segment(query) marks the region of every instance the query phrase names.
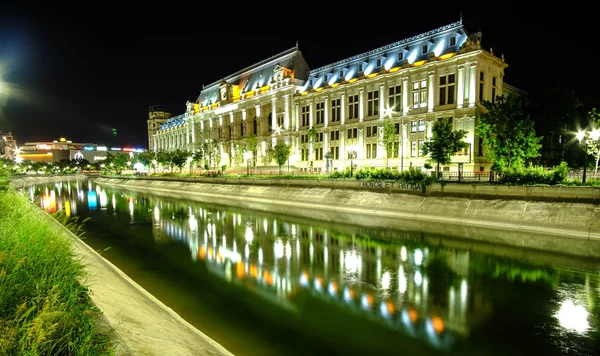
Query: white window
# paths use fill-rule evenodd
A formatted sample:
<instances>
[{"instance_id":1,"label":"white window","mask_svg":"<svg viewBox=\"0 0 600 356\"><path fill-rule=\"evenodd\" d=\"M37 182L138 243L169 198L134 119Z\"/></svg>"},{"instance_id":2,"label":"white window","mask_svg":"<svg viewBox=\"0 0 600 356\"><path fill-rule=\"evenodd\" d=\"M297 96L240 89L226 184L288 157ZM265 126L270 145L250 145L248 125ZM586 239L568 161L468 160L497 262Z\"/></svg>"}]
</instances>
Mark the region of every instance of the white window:
<instances>
[{"instance_id":1,"label":"white window","mask_svg":"<svg viewBox=\"0 0 600 356\"><path fill-rule=\"evenodd\" d=\"M456 36L452 36L450 37L449 46L452 47L456 45Z\"/></svg>"},{"instance_id":2,"label":"white window","mask_svg":"<svg viewBox=\"0 0 600 356\"><path fill-rule=\"evenodd\" d=\"M428 44L424 44L423 46L422 44L422 54L427 54L428 52Z\"/></svg>"},{"instance_id":3,"label":"white window","mask_svg":"<svg viewBox=\"0 0 600 356\"><path fill-rule=\"evenodd\" d=\"M375 116L379 114L379 90L376 90L368 92L367 109L368 113L366 114L369 116Z\"/></svg>"},{"instance_id":4,"label":"white window","mask_svg":"<svg viewBox=\"0 0 600 356\"><path fill-rule=\"evenodd\" d=\"M416 109L420 107L422 108L427 106L427 80L421 80L419 81L413 82L413 108Z\"/></svg>"},{"instance_id":5,"label":"white window","mask_svg":"<svg viewBox=\"0 0 600 356\"><path fill-rule=\"evenodd\" d=\"M399 112L402 110L402 86L398 85L394 87L389 87L388 91L389 95L388 99L389 103L389 105L392 111Z\"/></svg>"},{"instance_id":6,"label":"white window","mask_svg":"<svg viewBox=\"0 0 600 356\"><path fill-rule=\"evenodd\" d=\"M451 74L444 76L440 76L439 91L439 105L454 104L455 102L455 74Z\"/></svg>"},{"instance_id":7,"label":"white window","mask_svg":"<svg viewBox=\"0 0 600 356\"><path fill-rule=\"evenodd\" d=\"M304 105L303 107L302 105L301 120L302 126L308 126L309 124L309 105Z\"/></svg>"},{"instance_id":8,"label":"white window","mask_svg":"<svg viewBox=\"0 0 600 356\"><path fill-rule=\"evenodd\" d=\"M349 113L349 119L355 119L359 117L359 98L358 94L353 94L355 95L349 95L349 105L348 109Z\"/></svg>"},{"instance_id":9,"label":"white window","mask_svg":"<svg viewBox=\"0 0 600 356\"><path fill-rule=\"evenodd\" d=\"M323 124L324 122L324 102L321 102L316 104L316 124Z\"/></svg>"},{"instance_id":10,"label":"white window","mask_svg":"<svg viewBox=\"0 0 600 356\"><path fill-rule=\"evenodd\" d=\"M333 99L331 102L331 122L333 122L340 121L341 117L341 104L340 106L341 99L337 98L339 99Z\"/></svg>"}]
</instances>

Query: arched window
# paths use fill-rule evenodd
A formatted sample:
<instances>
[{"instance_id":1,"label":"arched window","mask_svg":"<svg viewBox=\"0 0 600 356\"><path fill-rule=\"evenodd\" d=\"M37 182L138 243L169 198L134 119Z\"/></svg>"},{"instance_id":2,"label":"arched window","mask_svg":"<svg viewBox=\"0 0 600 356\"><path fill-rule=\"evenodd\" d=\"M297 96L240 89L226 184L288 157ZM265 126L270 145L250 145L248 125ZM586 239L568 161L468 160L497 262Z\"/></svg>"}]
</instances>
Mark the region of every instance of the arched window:
<instances>
[{"instance_id":1,"label":"arched window","mask_svg":"<svg viewBox=\"0 0 600 356\"><path fill-rule=\"evenodd\" d=\"M273 131L272 122L272 113L273 112L269 113L268 118L268 132L272 132Z\"/></svg>"}]
</instances>

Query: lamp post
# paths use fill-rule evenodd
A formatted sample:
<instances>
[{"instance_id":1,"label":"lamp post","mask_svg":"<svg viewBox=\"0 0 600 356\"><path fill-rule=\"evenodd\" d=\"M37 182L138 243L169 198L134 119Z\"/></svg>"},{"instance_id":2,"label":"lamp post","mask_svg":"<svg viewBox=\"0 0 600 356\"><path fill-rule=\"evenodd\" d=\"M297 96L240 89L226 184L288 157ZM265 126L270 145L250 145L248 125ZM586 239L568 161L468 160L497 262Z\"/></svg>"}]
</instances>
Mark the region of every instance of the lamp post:
<instances>
[{"instance_id":1,"label":"lamp post","mask_svg":"<svg viewBox=\"0 0 600 356\"><path fill-rule=\"evenodd\" d=\"M353 177L353 161L356 157L356 149L355 145L350 145L348 148L348 153L350 157L351 161L351 177Z\"/></svg>"},{"instance_id":2,"label":"lamp post","mask_svg":"<svg viewBox=\"0 0 600 356\"><path fill-rule=\"evenodd\" d=\"M401 116L401 120L399 132L399 138L401 151L400 156L400 170L402 173L403 169L404 149L404 131L403 129L404 125L403 120L404 122L404 116ZM388 107L385 111L385 115L392 119L392 115L393 113L397 113L397 111L395 111L390 107Z\"/></svg>"},{"instance_id":3,"label":"lamp post","mask_svg":"<svg viewBox=\"0 0 600 356\"><path fill-rule=\"evenodd\" d=\"M246 160L247 164L247 175L249 175L249 167L250 159L252 158L253 154L252 152L248 151L244 153L244 159Z\"/></svg>"},{"instance_id":4,"label":"lamp post","mask_svg":"<svg viewBox=\"0 0 600 356\"><path fill-rule=\"evenodd\" d=\"M577 139L579 140L580 146L584 152L584 163L582 179L582 184L586 184L586 174L588 162L587 163L589 140L596 144L600 136L600 130L595 129L588 133L586 130L579 131L576 135ZM586 137L589 136L589 139Z\"/></svg>"},{"instance_id":5,"label":"lamp post","mask_svg":"<svg viewBox=\"0 0 600 356\"><path fill-rule=\"evenodd\" d=\"M191 156L187 158L188 166L189 164L190 174L192 174L192 163L190 163L194 160L193 159Z\"/></svg>"},{"instance_id":6,"label":"lamp post","mask_svg":"<svg viewBox=\"0 0 600 356\"><path fill-rule=\"evenodd\" d=\"M154 170L154 173L156 173L156 169L157 161L156 159L153 159L152 162Z\"/></svg>"}]
</instances>

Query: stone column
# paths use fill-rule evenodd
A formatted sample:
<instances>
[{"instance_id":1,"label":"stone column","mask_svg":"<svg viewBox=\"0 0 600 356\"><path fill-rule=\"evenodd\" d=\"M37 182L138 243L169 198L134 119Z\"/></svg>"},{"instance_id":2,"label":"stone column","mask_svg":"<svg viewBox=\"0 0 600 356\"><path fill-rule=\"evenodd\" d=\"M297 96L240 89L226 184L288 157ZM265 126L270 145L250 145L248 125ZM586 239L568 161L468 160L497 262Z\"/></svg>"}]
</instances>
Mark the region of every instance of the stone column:
<instances>
[{"instance_id":1,"label":"stone column","mask_svg":"<svg viewBox=\"0 0 600 356\"><path fill-rule=\"evenodd\" d=\"M433 112L434 107L435 91L435 72L433 71L429 71L428 74L428 112Z\"/></svg>"},{"instance_id":2,"label":"stone column","mask_svg":"<svg viewBox=\"0 0 600 356\"><path fill-rule=\"evenodd\" d=\"M299 129L299 104L296 104L295 107L295 131L298 131Z\"/></svg>"},{"instance_id":3,"label":"stone column","mask_svg":"<svg viewBox=\"0 0 600 356\"><path fill-rule=\"evenodd\" d=\"M314 106L314 102L315 101L311 100L309 102L309 128L314 126L314 110L315 112Z\"/></svg>"},{"instance_id":4,"label":"stone column","mask_svg":"<svg viewBox=\"0 0 600 356\"><path fill-rule=\"evenodd\" d=\"M464 99L464 69L464 65L459 65L458 67L457 88L457 108L461 108L463 107Z\"/></svg>"},{"instance_id":5,"label":"stone column","mask_svg":"<svg viewBox=\"0 0 600 356\"><path fill-rule=\"evenodd\" d=\"M324 99L324 127L328 127L329 119L329 99L330 98L326 97Z\"/></svg>"},{"instance_id":6,"label":"stone column","mask_svg":"<svg viewBox=\"0 0 600 356\"><path fill-rule=\"evenodd\" d=\"M476 94L476 90L477 78L476 71L477 67L475 62L470 64L470 82L469 103L469 107L473 107L475 106L476 98L477 98Z\"/></svg>"},{"instance_id":7,"label":"stone column","mask_svg":"<svg viewBox=\"0 0 600 356\"><path fill-rule=\"evenodd\" d=\"M403 103L402 104L402 108L403 112L402 115L405 116L408 114L409 106L408 98L410 94L409 91L408 81L408 77L403 77L402 80L402 99Z\"/></svg>"},{"instance_id":8,"label":"stone column","mask_svg":"<svg viewBox=\"0 0 600 356\"><path fill-rule=\"evenodd\" d=\"M289 101L290 96L291 95L288 94L284 95L284 126L285 130L289 130L290 126L290 99Z\"/></svg>"},{"instance_id":9,"label":"stone column","mask_svg":"<svg viewBox=\"0 0 600 356\"><path fill-rule=\"evenodd\" d=\"M276 112L277 98L275 97L271 99L272 105L272 110L271 125L273 133L276 130L277 126Z\"/></svg>"},{"instance_id":10,"label":"stone column","mask_svg":"<svg viewBox=\"0 0 600 356\"><path fill-rule=\"evenodd\" d=\"M341 121L341 125L344 125L345 123L345 115L346 111L345 109L346 105L345 100L345 93L341 93L340 100L340 107Z\"/></svg>"},{"instance_id":11,"label":"stone column","mask_svg":"<svg viewBox=\"0 0 600 356\"><path fill-rule=\"evenodd\" d=\"M361 88L359 91L359 122L362 122L364 119L365 104L365 100L364 96L365 96L364 88Z\"/></svg>"},{"instance_id":12,"label":"stone column","mask_svg":"<svg viewBox=\"0 0 600 356\"><path fill-rule=\"evenodd\" d=\"M379 119L383 119L385 114L385 110L388 106L387 99L388 99L386 95L385 94L385 86L386 88L385 82L381 83L380 82L379 95L379 102L380 106L379 111Z\"/></svg>"},{"instance_id":13,"label":"stone column","mask_svg":"<svg viewBox=\"0 0 600 356\"><path fill-rule=\"evenodd\" d=\"M260 133L262 125L260 125L262 120L261 118L260 120L261 109L260 105L255 105L255 109L256 115L259 119L258 123L260 124L256 126L258 126L257 129L260 132L256 132L255 135L258 136L260 135Z\"/></svg>"}]
</instances>

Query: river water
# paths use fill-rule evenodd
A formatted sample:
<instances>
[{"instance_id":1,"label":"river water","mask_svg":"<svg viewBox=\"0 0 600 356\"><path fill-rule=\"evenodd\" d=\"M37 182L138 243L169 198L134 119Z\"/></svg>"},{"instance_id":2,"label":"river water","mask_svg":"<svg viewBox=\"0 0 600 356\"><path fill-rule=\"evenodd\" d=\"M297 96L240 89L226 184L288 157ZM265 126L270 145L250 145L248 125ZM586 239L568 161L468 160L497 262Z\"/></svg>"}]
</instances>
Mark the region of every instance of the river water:
<instances>
[{"instance_id":1,"label":"river water","mask_svg":"<svg viewBox=\"0 0 600 356\"><path fill-rule=\"evenodd\" d=\"M84 241L184 318L237 355L433 355L437 354L508 355L600 355L600 261L564 256L405 231L375 229L356 226L295 218L283 211L259 212L177 199L170 199L97 185L92 181L73 181L22 187L23 193L50 213L62 212L83 226Z\"/></svg>"}]
</instances>

